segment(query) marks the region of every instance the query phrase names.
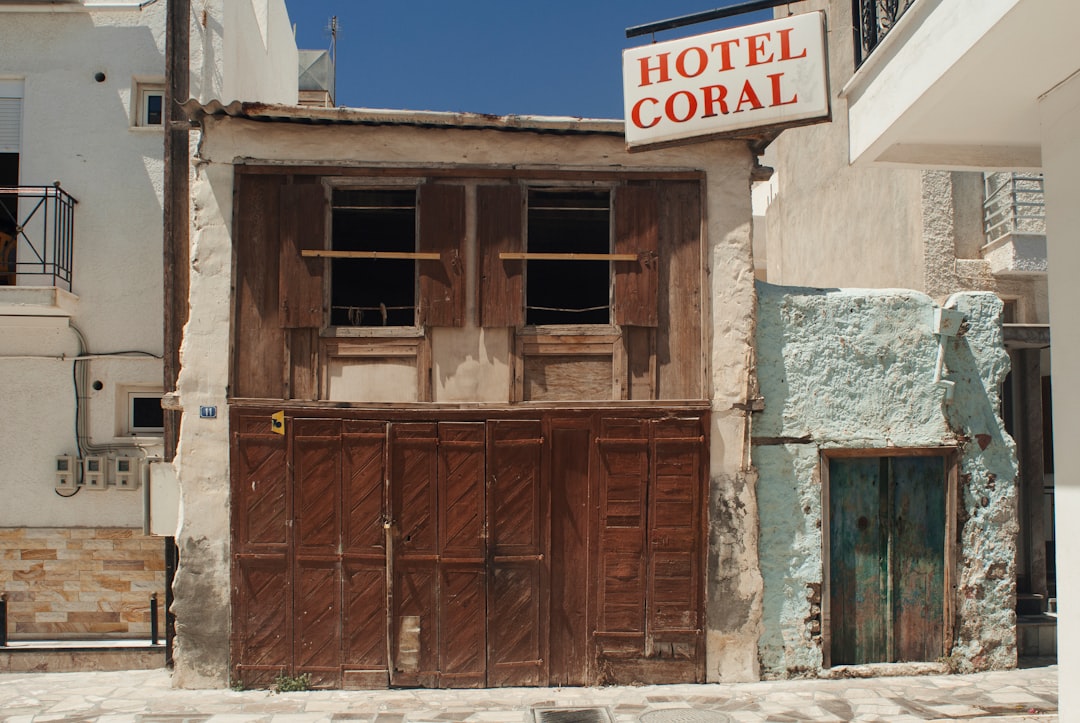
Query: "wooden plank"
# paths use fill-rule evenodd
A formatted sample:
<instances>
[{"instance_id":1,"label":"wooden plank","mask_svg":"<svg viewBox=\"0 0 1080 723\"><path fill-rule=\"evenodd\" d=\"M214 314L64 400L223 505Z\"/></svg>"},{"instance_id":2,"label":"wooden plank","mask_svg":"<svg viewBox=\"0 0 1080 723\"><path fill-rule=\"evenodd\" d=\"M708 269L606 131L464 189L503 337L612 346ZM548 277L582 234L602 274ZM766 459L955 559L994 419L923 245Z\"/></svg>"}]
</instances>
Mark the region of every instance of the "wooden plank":
<instances>
[{"instance_id":1,"label":"wooden plank","mask_svg":"<svg viewBox=\"0 0 1080 723\"><path fill-rule=\"evenodd\" d=\"M288 378L287 383L288 399L319 400L319 339L317 330L309 328L286 329L286 337L288 341Z\"/></svg>"},{"instance_id":2,"label":"wooden plank","mask_svg":"<svg viewBox=\"0 0 1080 723\"><path fill-rule=\"evenodd\" d=\"M830 569L831 665L883 662L887 661L887 640L891 617L887 604L888 579L887 572L887 526L883 523L888 511L884 503L887 498L887 468L879 457L830 459Z\"/></svg>"},{"instance_id":3,"label":"wooden plank","mask_svg":"<svg viewBox=\"0 0 1080 723\"><path fill-rule=\"evenodd\" d=\"M614 265L614 322L620 325L654 327L658 325L659 208L657 189L652 185L624 185L616 188L614 194L614 241L616 256L631 259Z\"/></svg>"},{"instance_id":4,"label":"wooden plank","mask_svg":"<svg viewBox=\"0 0 1080 723\"><path fill-rule=\"evenodd\" d=\"M591 579L589 560L591 524L590 501L593 487L590 483L594 452L592 424L589 417L554 418L550 422L549 469L555 471L550 480L551 502L550 529L551 551L550 676L547 686L582 685L590 684L590 639L592 628L589 590L591 586L582 582Z\"/></svg>"},{"instance_id":5,"label":"wooden plank","mask_svg":"<svg viewBox=\"0 0 1080 723\"><path fill-rule=\"evenodd\" d=\"M324 324L324 293L323 279L325 262L318 258L305 258L300 253L305 249L321 249L326 247L326 223L327 205L326 192L321 183L290 183L281 186L280 203L279 319L282 328L321 328Z\"/></svg>"},{"instance_id":6,"label":"wooden plank","mask_svg":"<svg viewBox=\"0 0 1080 723\"><path fill-rule=\"evenodd\" d=\"M548 582L544 557L547 548L548 496L543 483L546 478L542 452L542 429L539 421L514 421L489 421L487 454L488 476L487 519L489 552L488 605L488 686L544 685L548 675L549 605Z\"/></svg>"},{"instance_id":7,"label":"wooden plank","mask_svg":"<svg viewBox=\"0 0 1080 723\"><path fill-rule=\"evenodd\" d=\"M891 460L894 486L892 515L894 541L892 547L893 564L895 653L897 662L912 661L933 661L945 654L944 643L945 494L947 486L944 460L939 457L896 457Z\"/></svg>"},{"instance_id":8,"label":"wooden plank","mask_svg":"<svg viewBox=\"0 0 1080 723\"><path fill-rule=\"evenodd\" d=\"M558 355L526 356L523 361L523 393L525 401L579 400L584 399L612 399L613 386L612 357Z\"/></svg>"},{"instance_id":9,"label":"wooden plank","mask_svg":"<svg viewBox=\"0 0 1080 723\"><path fill-rule=\"evenodd\" d=\"M442 254L435 252L399 252L377 251L356 251L304 249L301 253L302 258L331 258L364 259L431 260L437 261L442 258Z\"/></svg>"},{"instance_id":10,"label":"wooden plank","mask_svg":"<svg viewBox=\"0 0 1080 723\"><path fill-rule=\"evenodd\" d=\"M623 330L626 362L626 398L634 400L648 400L654 398L656 385L655 378L656 365L655 360L655 330L642 327L628 327Z\"/></svg>"},{"instance_id":11,"label":"wooden plank","mask_svg":"<svg viewBox=\"0 0 1080 723\"><path fill-rule=\"evenodd\" d=\"M464 172L460 164L430 164L422 166L373 166L368 161L352 165L310 159L298 164L294 161L277 161L266 159L240 159L235 164L238 173L249 175L282 174L377 178L459 178L463 177L496 180L538 179L548 181L584 182L634 180L704 180L704 171L682 168L660 167L637 171L633 170L606 171L601 169L591 169L587 171L551 169L525 169L511 166L471 167Z\"/></svg>"},{"instance_id":12,"label":"wooden plank","mask_svg":"<svg viewBox=\"0 0 1080 723\"><path fill-rule=\"evenodd\" d=\"M234 242L236 269L234 358L230 388L236 396L284 399L282 370L285 365L284 353L285 343L279 317L279 197L282 180L279 176L240 176L238 180Z\"/></svg>"},{"instance_id":13,"label":"wooden plank","mask_svg":"<svg viewBox=\"0 0 1080 723\"><path fill-rule=\"evenodd\" d=\"M438 254L435 260L422 260L419 264L420 285L418 323L423 326L459 327L465 324L465 252L464 248L466 229L465 186L427 183L419 186L419 252Z\"/></svg>"},{"instance_id":14,"label":"wooden plank","mask_svg":"<svg viewBox=\"0 0 1080 723\"><path fill-rule=\"evenodd\" d=\"M502 252L497 256L502 260L543 260L566 261L642 261L643 255L636 253L556 253L524 252Z\"/></svg>"},{"instance_id":15,"label":"wooden plank","mask_svg":"<svg viewBox=\"0 0 1080 723\"><path fill-rule=\"evenodd\" d=\"M476 293L480 313L480 325L484 327L516 327L524 324L524 261L500 260L500 253L522 252L524 246L523 231L525 198L520 185L512 184L498 186L484 185L477 187L477 244L480 262Z\"/></svg>"},{"instance_id":16,"label":"wooden plank","mask_svg":"<svg viewBox=\"0 0 1080 723\"><path fill-rule=\"evenodd\" d=\"M706 366L702 338L702 221L700 184L693 182L659 183L659 210L658 323L656 345L657 399L699 399L704 395Z\"/></svg>"}]
</instances>

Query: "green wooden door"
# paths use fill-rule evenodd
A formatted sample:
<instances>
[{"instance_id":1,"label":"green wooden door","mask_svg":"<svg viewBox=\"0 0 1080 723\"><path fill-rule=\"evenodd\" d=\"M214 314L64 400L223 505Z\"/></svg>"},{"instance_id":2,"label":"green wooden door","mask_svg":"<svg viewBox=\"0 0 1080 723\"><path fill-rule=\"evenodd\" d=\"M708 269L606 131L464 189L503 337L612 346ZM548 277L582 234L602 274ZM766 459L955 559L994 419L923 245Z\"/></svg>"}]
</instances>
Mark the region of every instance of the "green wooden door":
<instances>
[{"instance_id":1,"label":"green wooden door","mask_svg":"<svg viewBox=\"0 0 1080 723\"><path fill-rule=\"evenodd\" d=\"M946 484L944 458L938 456L835 458L829 461L830 608L831 660L832 665L925 660L934 660L943 654L944 629L945 499Z\"/></svg>"}]
</instances>

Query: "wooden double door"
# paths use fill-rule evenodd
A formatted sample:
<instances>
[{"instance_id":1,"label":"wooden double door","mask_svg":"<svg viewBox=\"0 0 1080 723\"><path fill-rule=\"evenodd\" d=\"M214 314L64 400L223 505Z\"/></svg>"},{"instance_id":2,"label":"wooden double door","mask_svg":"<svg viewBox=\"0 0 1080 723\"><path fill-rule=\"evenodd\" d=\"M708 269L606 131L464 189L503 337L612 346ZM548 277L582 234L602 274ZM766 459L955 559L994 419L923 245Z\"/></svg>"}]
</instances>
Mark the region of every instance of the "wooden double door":
<instances>
[{"instance_id":1,"label":"wooden double door","mask_svg":"<svg viewBox=\"0 0 1080 723\"><path fill-rule=\"evenodd\" d=\"M481 687L701 680L703 675L703 547L704 421L700 416L673 418L587 414L520 419L422 421L287 417L284 436L271 433L266 412L233 414L233 676L247 684L266 684L279 674L309 674L316 685L331 687Z\"/></svg>"}]
</instances>

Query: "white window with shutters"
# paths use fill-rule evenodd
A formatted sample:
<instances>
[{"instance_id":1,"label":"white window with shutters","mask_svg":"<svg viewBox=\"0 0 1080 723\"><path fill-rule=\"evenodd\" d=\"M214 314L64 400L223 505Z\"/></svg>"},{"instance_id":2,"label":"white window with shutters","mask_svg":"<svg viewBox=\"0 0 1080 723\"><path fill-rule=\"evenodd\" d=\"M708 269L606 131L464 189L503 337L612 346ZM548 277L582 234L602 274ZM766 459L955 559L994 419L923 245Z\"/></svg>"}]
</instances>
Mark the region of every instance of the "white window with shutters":
<instances>
[{"instance_id":1,"label":"white window with shutters","mask_svg":"<svg viewBox=\"0 0 1080 723\"><path fill-rule=\"evenodd\" d=\"M23 80L0 79L0 153L20 153L23 86Z\"/></svg>"}]
</instances>

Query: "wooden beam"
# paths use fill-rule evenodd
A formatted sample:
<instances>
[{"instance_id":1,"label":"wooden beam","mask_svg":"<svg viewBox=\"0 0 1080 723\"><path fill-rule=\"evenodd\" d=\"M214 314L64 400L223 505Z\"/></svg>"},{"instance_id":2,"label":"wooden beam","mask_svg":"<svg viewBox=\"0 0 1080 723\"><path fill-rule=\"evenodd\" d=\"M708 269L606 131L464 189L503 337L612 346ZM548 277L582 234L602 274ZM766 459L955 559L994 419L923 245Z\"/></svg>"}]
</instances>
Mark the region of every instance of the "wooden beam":
<instances>
[{"instance_id":1,"label":"wooden beam","mask_svg":"<svg viewBox=\"0 0 1080 723\"><path fill-rule=\"evenodd\" d=\"M310 249L305 249L300 254L305 257L360 259L374 259L441 260L441 254L436 252L394 252L372 251L353 251Z\"/></svg>"},{"instance_id":2,"label":"wooden beam","mask_svg":"<svg viewBox=\"0 0 1080 723\"><path fill-rule=\"evenodd\" d=\"M610 253L542 253L514 252L501 252L498 257L502 260L546 260L565 261L569 260L588 261L637 261L641 258L638 254L624 253L620 254Z\"/></svg>"}]
</instances>

